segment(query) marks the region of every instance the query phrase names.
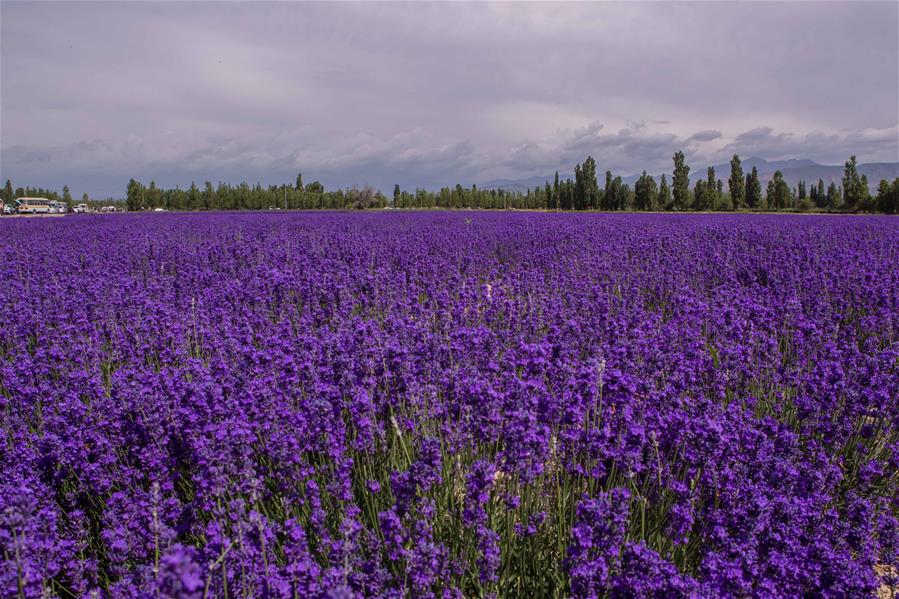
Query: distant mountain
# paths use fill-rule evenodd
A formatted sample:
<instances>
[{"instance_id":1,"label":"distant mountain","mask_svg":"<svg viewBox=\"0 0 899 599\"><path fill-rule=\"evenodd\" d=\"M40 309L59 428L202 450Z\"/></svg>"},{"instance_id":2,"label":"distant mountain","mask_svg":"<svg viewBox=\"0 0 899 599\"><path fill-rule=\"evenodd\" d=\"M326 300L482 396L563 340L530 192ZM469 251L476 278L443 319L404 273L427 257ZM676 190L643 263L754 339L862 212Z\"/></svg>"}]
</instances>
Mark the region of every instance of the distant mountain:
<instances>
[{"instance_id":1,"label":"distant mountain","mask_svg":"<svg viewBox=\"0 0 899 599\"><path fill-rule=\"evenodd\" d=\"M794 159L770 161L757 157L753 157L742 160L744 175L754 167L758 170L763 189L776 171L780 170L786 182L793 188L801 180L811 183L822 179L826 187L832 182L840 186L843 174L843 165L823 165L809 159ZM880 162L857 165L860 174L867 176L870 190L875 193L881 179L892 180L899 176L899 162ZM523 192L553 181L554 175L542 177L538 176L521 179L497 179L480 184L481 188ZM729 163L714 165L717 178L722 180L726 190L730 169ZM699 178L705 178L707 167L691 166L691 185ZM641 174L622 176L622 181L632 188ZM604 171L596 173L600 186L604 186ZM560 174L560 179L573 178L573 174ZM665 172L670 186L671 180L671 172ZM661 174L653 175L658 182Z\"/></svg>"},{"instance_id":2,"label":"distant mountain","mask_svg":"<svg viewBox=\"0 0 899 599\"><path fill-rule=\"evenodd\" d=\"M777 161L768 161L758 157L752 157L741 161L744 171L749 170L756 167L760 175L774 172L777 170L785 171L783 170L810 166L816 166L819 164L809 159L792 159ZM715 165L716 174L721 171L726 170L729 174L730 166L729 162L725 164Z\"/></svg>"},{"instance_id":3,"label":"distant mountain","mask_svg":"<svg viewBox=\"0 0 899 599\"><path fill-rule=\"evenodd\" d=\"M521 179L495 179L478 185L479 188L488 189L500 189L511 192L525 192L529 189L533 189L537 187L543 187L547 181L552 184L554 180L555 174L544 177L537 176ZM565 174L559 173L560 182L568 178L574 180L574 174Z\"/></svg>"}]
</instances>

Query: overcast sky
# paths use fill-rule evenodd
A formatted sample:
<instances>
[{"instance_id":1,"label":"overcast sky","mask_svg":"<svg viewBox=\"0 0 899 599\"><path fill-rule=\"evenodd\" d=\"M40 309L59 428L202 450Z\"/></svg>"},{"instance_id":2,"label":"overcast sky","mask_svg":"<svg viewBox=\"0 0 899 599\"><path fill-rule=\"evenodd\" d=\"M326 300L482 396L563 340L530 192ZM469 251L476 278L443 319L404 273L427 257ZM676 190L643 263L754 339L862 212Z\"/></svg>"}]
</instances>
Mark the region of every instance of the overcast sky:
<instances>
[{"instance_id":1,"label":"overcast sky","mask_svg":"<svg viewBox=\"0 0 899 599\"><path fill-rule=\"evenodd\" d=\"M541 4L253 3L19 3L1 1L0 175L14 184L59 187L66 181L75 195L122 196L129 177L170 185L219 180L276 183L294 180L297 171L330 187L369 183L389 192L394 182L412 188L571 172L575 163L592 153L599 169L624 174L669 171L673 152L683 148L694 168L726 160L732 152L771 159L798 157L836 165L854 153L863 162L899 160L899 2Z\"/></svg>"}]
</instances>

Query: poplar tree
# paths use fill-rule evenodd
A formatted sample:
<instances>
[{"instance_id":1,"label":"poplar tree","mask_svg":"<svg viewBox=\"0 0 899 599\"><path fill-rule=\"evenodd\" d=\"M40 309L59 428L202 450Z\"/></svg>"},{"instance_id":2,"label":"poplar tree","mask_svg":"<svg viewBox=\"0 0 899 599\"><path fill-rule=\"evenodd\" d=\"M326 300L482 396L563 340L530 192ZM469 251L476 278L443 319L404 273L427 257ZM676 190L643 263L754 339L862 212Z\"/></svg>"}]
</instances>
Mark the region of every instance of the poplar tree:
<instances>
[{"instance_id":1,"label":"poplar tree","mask_svg":"<svg viewBox=\"0 0 899 599\"><path fill-rule=\"evenodd\" d=\"M853 155L844 165L844 175L842 181L844 206L848 209L854 209L858 208L864 199L863 186L857 168L856 156Z\"/></svg>"},{"instance_id":2,"label":"poplar tree","mask_svg":"<svg viewBox=\"0 0 899 599\"><path fill-rule=\"evenodd\" d=\"M594 159L589 154L583 164L582 170L583 184L583 200L585 209L593 209L598 208L598 185L596 177L596 164Z\"/></svg>"},{"instance_id":3,"label":"poplar tree","mask_svg":"<svg viewBox=\"0 0 899 599\"><path fill-rule=\"evenodd\" d=\"M666 175L662 173L659 185L658 196L658 200L657 200L659 208L663 210L671 210L671 193L666 179Z\"/></svg>"},{"instance_id":4,"label":"poplar tree","mask_svg":"<svg viewBox=\"0 0 899 599\"><path fill-rule=\"evenodd\" d=\"M870 211L872 208L872 199L869 190L869 184L866 174L861 174L861 183L859 191L859 198L857 206L866 211Z\"/></svg>"},{"instance_id":5,"label":"poplar tree","mask_svg":"<svg viewBox=\"0 0 899 599\"><path fill-rule=\"evenodd\" d=\"M767 199L768 207L778 210L786 208L790 206L791 195L789 187L783 178L781 171L777 169L768 184L767 189Z\"/></svg>"},{"instance_id":6,"label":"poplar tree","mask_svg":"<svg viewBox=\"0 0 899 599\"><path fill-rule=\"evenodd\" d=\"M146 192L146 197L147 207L150 208L162 207L161 195L154 181L152 179ZM230 205L229 208L233 208Z\"/></svg>"},{"instance_id":7,"label":"poplar tree","mask_svg":"<svg viewBox=\"0 0 899 599\"><path fill-rule=\"evenodd\" d=\"M215 191L211 182L206 180L204 183L204 190L202 194L202 207L205 209L213 209L217 207L215 195Z\"/></svg>"},{"instance_id":8,"label":"poplar tree","mask_svg":"<svg viewBox=\"0 0 899 599\"><path fill-rule=\"evenodd\" d=\"M655 210L658 199L658 193L656 183L653 177L647 174L645 169L635 184L634 193L634 207L638 210Z\"/></svg>"},{"instance_id":9,"label":"poplar tree","mask_svg":"<svg viewBox=\"0 0 899 599\"><path fill-rule=\"evenodd\" d=\"M840 199L840 194L835 184L832 181L828 187L826 196L827 200L827 207L829 210L833 210L839 205Z\"/></svg>"},{"instance_id":10,"label":"poplar tree","mask_svg":"<svg viewBox=\"0 0 899 599\"><path fill-rule=\"evenodd\" d=\"M744 175L740 158L737 154L734 154L730 162L731 171L728 182L732 205L734 210L738 209L744 205L745 199L745 192Z\"/></svg>"},{"instance_id":11,"label":"poplar tree","mask_svg":"<svg viewBox=\"0 0 899 599\"><path fill-rule=\"evenodd\" d=\"M693 202L692 207L694 210L701 211L707 209L708 197L707 182L701 179L700 179L695 182L693 193Z\"/></svg>"},{"instance_id":12,"label":"poplar tree","mask_svg":"<svg viewBox=\"0 0 899 599\"><path fill-rule=\"evenodd\" d=\"M673 202L675 210L684 210L688 207L689 201L689 175L690 167L685 164L683 151L678 151L673 155L674 165L672 187Z\"/></svg>"},{"instance_id":13,"label":"poplar tree","mask_svg":"<svg viewBox=\"0 0 899 599\"><path fill-rule=\"evenodd\" d=\"M720 181L717 180L714 167L710 166L707 169L706 196L706 210L713 210L717 208L719 201L721 188Z\"/></svg>"},{"instance_id":14,"label":"poplar tree","mask_svg":"<svg viewBox=\"0 0 899 599\"><path fill-rule=\"evenodd\" d=\"M627 184L623 184L620 176L615 178L620 185L618 195L618 205L620 210L633 210L632 202L633 196L631 189Z\"/></svg>"},{"instance_id":15,"label":"poplar tree","mask_svg":"<svg viewBox=\"0 0 899 599\"><path fill-rule=\"evenodd\" d=\"M607 171L607 187L604 192L604 198L608 210L620 210L624 208L625 200L626 199L622 189L622 181L620 175L611 179L611 173Z\"/></svg>"},{"instance_id":16,"label":"poplar tree","mask_svg":"<svg viewBox=\"0 0 899 599\"><path fill-rule=\"evenodd\" d=\"M131 178L127 186L126 193L126 205L128 211L136 211L142 208L141 203L141 191L142 185L132 178Z\"/></svg>"},{"instance_id":17,"label":"poplar tree","mask_svg":"<svg viewBox=\"0 0 899 599\"><path fill-rule=\"evenodd\" d=\"M574 210L582 210L584 206L584 199L585 195L584 184L584 175L580 164L576 164L574 172L575 177L574 194Z\"/></svg>"},{"instance_id":18,"label":"poplar tree","mask_svg":"<svg viewBox=\"0 0 899 599\"><path fill-rule=\"evenodd\" d=\"M607 170L605 174L605 182L603 190L601 209L605 210L613 210L615 199L611 192L612 180L612 174L610 170Z\"/></svg>"},{"instance_id":19,"label":"poplar tree","mask_svg":"<svg viewBox=\"0 0 899 599\"><path fill-rule=\"evenodd\" d=\"M758 174L757 168L753 167L751 172L747 175L745 189L745 197L746 205L751 209L755 209L760 207L761 199L761 186Z\"/></svg>"},{"instance_id":20,"label":"poplar tree","mask_svg":"<svg viewBox=\"0 0 899 599\"><path fill-rule=\"evenodd\" d=\"M868 198L868 178L864 176L859 177L858 166L854 156L851 156L843 167L843 206L850 210L854 210L858 208L864 208Z\"/></svg>"},{"instance_id":21,"label":"poplar tree","mask_svg":"<svg viewBox=\"0 0 899 599\"><path fill-rule=\"evenodd\" d=\"M899 213L899 176L891 184L886 180L881 180L876 200L876 207L878 211L891 214Z\"/></svg>"},{"instance_id":22,"label":"poplar tree","mask_svg":"<svg viewBox=\"0 0 899 599\"><path fill-rule=\"evenodd\" d=\"M554 203L557 207L565 209L565 207L561 205L559 176L558 171L555 171L554 181L553 186L553 193Z\"/></svg>"}]
</instances>

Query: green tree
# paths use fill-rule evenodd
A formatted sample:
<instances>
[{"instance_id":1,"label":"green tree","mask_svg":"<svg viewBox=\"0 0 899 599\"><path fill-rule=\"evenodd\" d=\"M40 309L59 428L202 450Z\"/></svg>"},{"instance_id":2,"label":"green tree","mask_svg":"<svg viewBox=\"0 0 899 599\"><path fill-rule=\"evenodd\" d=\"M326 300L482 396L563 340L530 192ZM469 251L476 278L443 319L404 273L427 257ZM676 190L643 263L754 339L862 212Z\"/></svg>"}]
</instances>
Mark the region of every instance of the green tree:
<instances>
[{"instance_id":1,"label":"green tree","mask_svg":"<svg viewBox=\"0 0 899 599\"><path fill-rule=\"evenodd\" d=\"M658 194L658 199L657 201L659 209L666 210L671 210L671 192L666 179L666 175L662 173L660 180Z\"/></svg>"},{"instance_id":2,"label":"green tree","mask_svg":"<svg viewBox=\"0 0 899 599\"><path fill-rule=\"evenodd\" d=\"M65 204L70 210L73 204L73 200L68 186L64 184L63 191L63 195L62 199Z\"/></svg>"},{"instance_id":3,"label":"green tree","mask_svg":"<svg viewBox=\"0 0 899 599\"><path fill-rule=\"evenodd\" d=\"M610 170L607 170L605 174L605 182L602 197L601 208L604 210L613 210L614 208L615 198L613 194L612 185L613 178Z\"/></svg>"},{"instance_id":4,"label":"green tree","mask_svg":"<svg viewBox=\"0 0 899 599\"><path fill-rule=\"evenodd\" d=\"M607 171L606 183L606 187L604 191L605 209L610 210L623 210L625 197L622 188L622 181L620 176L615 176L613 179L610 171Z\"/></svg>"},{"instance_id":5,"label":"green tree","mask_svg":"<svg viewBox=\"0 0 899 599\"><path fill-rule=\"evenodd\" d=\"M459 208L466 208L464 191L461 185L457 184L454 189L453 193L454 201L454 207Z\"/></svg>"},{"instance_id":6,"label":"green tree","mask_svg":"<svg viewBox=\"0 0 899 599\"><path fill-rule=\"evenodd\" d=\"M656 210L658 202L658 192L656 183L654 178L646 173L645 169L635 184L634 193L634 207L638 210Z\"/></svg>"},{"instance_id":7,"label":"green tree","mask_svg":"<svg viewBox=\"0 0 899 599\"><path fill-rule=\"evenodd\" d=\"M875 203L870 193L868 180L866 175L862 174L861 177L861 183L859 197L860 197L858 206L865 211L873 211Z\"/></svg>"},{"instance_id":8,"label":"green tree","mask_svg":"<svg viewBox=\"0 0 899 599\"><path fill-rule=\"evenodd\" d=\"M128 211L136 211L141 209L142 189L142 185L132 178L131 177L126 189L126 206Z\"/></svg>"},{"instance_id":9,"label":"green tree","mask_svg":"<svg viewBox=\"0 0 899 599\"><path fill-rule=\"evenodd\" d=\"M791 194L788 184L786 183L780 170L777 170L768 184L766 198L769 209L781 210L790 207Z\"/></svg>"},{"instance_id":10,"label":"green tree","mask_svg":"<svg viewBox=\"0 0 899 599\"><path fill-rule=\"evenodd\" d=\"M761 186L758 174L757 168L753 167L750 173L747 175L745 189L745 201L747 206L751 209L756 209L761 207Z\"/></svg>"},{"instance_id":11,"label":"green tree","mask_svg":"<svg viewBox=\"0 0 899 599\"><path fill-rule=\"evenodd\" d=\"M689 205L689 175L690 167L685 164L684 155L682 151L678 151L673 155L674 165L672 184L673 208L679 211L687 209Z\"/></svg>"},{"instance_id":12,"label":"green tree","mask_svg":"<svg viewBox=\"0 0 899 599\"><path fill-rule=\"evenodd\" d=\"M187 203L187 195L178 185L174 190L172 190L166 203L166 208L176 210L185 210Z\"/></svg>"},{"instance_id":13,"label":"green tree","mask_svg":"<svg viewBox=\"0 0 899 599\"><path fill-rule=\"evenodd\" d=\"M738 209L744 206L745 202L745 181L741 161L738 155L734 154L730 162L730 175L728 182L730 196L733 209Z\"/></svg>"},{"instance_id":14,"label":"green tree","mask_svg":"<svg viewBox=\"0 0 899 599\"><path fill-rule=\"evenodd\" d=\"M617 202L620 210L632 210L633 206L634 194L629 185L622 183L620 176L615 178L620 184Z\"/></svg>"},{"instance_id":15,"label":"green tree","mask_svg":"<svg viewBox=\"0 0 899 599\"><path fill-rule=\"evenodd\" d=\"M835 210L839 205L841 201L841 197L838 189L835 183L831 182L827 189L826 200L826 205L829 210Z\"/></svg>"},{"instance_id":16,"label":"green tree","mask_svg":"<svg viewBox=\"0 0 899 599\"><path fill-rule=\"evenodd\" d=\"M806 185L805 181L800 180L798 183L798 189L797 196L799 200L804 200L807 196L806 189Z\"/></svg>"},{"instance_id":17,"label":"green tree","mask_svg":"<svg viewBox=\"0 0 899 599\"><path fill-rule=\"evenodd\" d=\"M584 188L584 174L583 176L581 165L577 163L574 170L575 180L573 203L573 208L576 210L583 210L584 206L585 191Z\"/></svg>"},{"instance_id":18,"label":"green tree","mask_svg":"<svg viewBox=\"0 0 899 599\"><path fill-rule=\"evenodd\" d=\"M875 203L877 211L882 212L888 212L888 209L891 203L890 195L892 190L890 184L886 179L882 179L879 184Z\"/></svg>"},{"instance_id":19,"label":"green tree","mask_svg":"<svg viewBox=\"0 0 899 599\"><path fill-rule=\"evenodd\" d=\"M554 202L557 208L565 209L566 207L561 205L560 194L560 187L559 176L558 171L555 171L554 181L553 186L553 194Z\"/></svg>"},{"instance_id":20,"label":"green tree","mask_svg":"<svg viewBox=\"0 0 899 599\"><path fill-rule=\"evenodd\" d=\"M151 181L146 191L145 196L146 207L152 209L159 207L163 207L162 199L162 195L154 180Z\"/></svg>"},{"instance_id":21,"label":"green tree","mask_svg":"<svg viewBox=\"0 0 899 599\"><path fill-rule=\"evenodd\" d=\"M894 214L899 213L899 176L891 184L886 180L881 180L879 185L875 203L877 211L889 214Z\"/></svg>"},{"instance_id":22,"label":"green tree","mask_svg":"<svg viewBox=\"0 0 899 599\"><path fill-rule=\"evenodd\" d=\"M192 181L187 195L186 210L199 210L202 206L202 202L199 190L195 182Z\"/></svg>"},{"instance_id":23,"label":"green tree","mask_svg":"<svg viewBox=\"0 0 899 599\"><path fill-rule=\"evenodd\" d=\"M302 173L298 173L296 180L295 189L298 190L303 190L304 188L303 182Z\"/></svg>"},{"instance_id":24,"label":"green tree","mask_svg":"<svg viewBox=\"0 0 899 599\"><path fill-rule=\"evenodd\" d=\"M585 209L593 209L598 208L598 185L596 177L596 164L594 159L588 155L583 164L582 170L583 186L583 200Z\"/></svg>"},{"instance_id":25,"label":"green tree","mask_svg":"<svg viewBox=\"0 0 899 599\"><path fill-rule=\"evenodd\" d=\"M573 181L568 177L561 185L561 193L564 200L568 209L574 209L574 185Z\"/></svg>"},{"instance_id":26,"label":"green tree","mask_svg":"<svg viewBox=\"0 0 899 599\"><path fill-rule=\"evenodd\" d=\"M733 208L732 204L729 198L729 194L725 194L723 190L723 181L720 179L716 180L715 193L716 201L715 210L732 210Z\"/></svg>"},{"instance_id":27,"label":"green tree","mask_svg":"<svg viewBox=\"0 0 899 599\"><path fill-rule=\"evenodd\" d=\"M721 182L717 180L714 167L710 166L707 169L706 194L706 205L704 209L709 210L714 210L718 208L722 187Z\"/></svg>"},{"instance_id":28,"label":"green tree","mask_svg":"<svg viewBox=\"0 0 899 599\"><path fill-rule=\"evenodd\" d=\"M305 190L307 193L318 194L324 194L324 188L322 184L318 181L314 181L311 183L306 185Z\"/></svg>"},{"instance_id":29,"label":"green tree","mask_svg":"<svg viewBox=\"0 0 899 599\"><path fill-rule=\"evenodd\" d=\"M859 208L865 198L866 186L864 186L858 172L857 167L856 156L853 155L844 165L844 173L842 181L843 189L843 200L845 208L851 210Z\"/></svg>"},{"instance_id":30,"label":"green tree","mask_svg":"<svg viewBox=\"0 0 899 599\"><path fill-rule=\"evenodd\" d=\"M692 207L694 210L701 211L708 209L709 199L706 180L698 179L694 186Z\"/></svg>"},{"instance_id":31,"label":"green tree","mask_svg":"<svg viewBox=\"0 0 899 599\"><path fill-rule=\"evenodd\" d=\"M400 208L404 207L402 204L402 193L399 185L395 184L393 195L393 208Z\"/></svg>"},{"instance_id":32,"label":"green tree","mask_svg":"<svg viewBox=\"0 0 899 599\"><path fill-rule=\"evenodd\" d=\"M2 198L5 204L9 205L13 204L15 198L12 185L10 179L7 179L2 193Z\"/></svg>"},{"instance_id":33,"label":"green tree","mask_svg":"<svg viewBox=\"0 0 899 599\"><path fill-rule=\"evenodd\" d=\"M202 193L201 203L203 208L209 210L213 210L219 208L216 199L215 191L211 182L206 180L204 183L204 189Z\"/></svg>"}]
</instances>

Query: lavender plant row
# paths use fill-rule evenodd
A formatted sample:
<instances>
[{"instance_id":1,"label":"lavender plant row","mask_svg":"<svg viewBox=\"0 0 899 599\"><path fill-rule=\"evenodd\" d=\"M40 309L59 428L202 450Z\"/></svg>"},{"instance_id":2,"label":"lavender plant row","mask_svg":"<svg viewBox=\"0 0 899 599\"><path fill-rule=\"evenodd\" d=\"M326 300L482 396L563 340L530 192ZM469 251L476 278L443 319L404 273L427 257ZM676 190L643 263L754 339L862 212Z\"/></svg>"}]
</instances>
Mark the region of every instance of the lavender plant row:
<instances>
[{"instance_id":1,"label":"lavender plant row","mask_svg":"<svg viewBox=\"0 0 899 599\"><path fill-rule=\"evenodd\" d=\"M0 222L0 371L0 596L131 597L546 597L841 597L874 596L897 566L899 455L899 220L883 217L494 214L328 214L320 213L104 217Z\"/></svg>"}]
</instances>

